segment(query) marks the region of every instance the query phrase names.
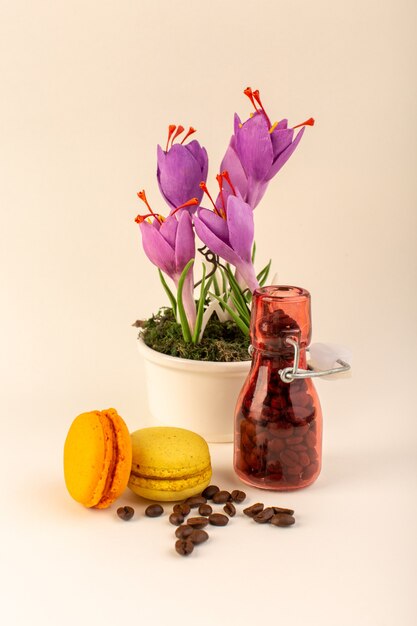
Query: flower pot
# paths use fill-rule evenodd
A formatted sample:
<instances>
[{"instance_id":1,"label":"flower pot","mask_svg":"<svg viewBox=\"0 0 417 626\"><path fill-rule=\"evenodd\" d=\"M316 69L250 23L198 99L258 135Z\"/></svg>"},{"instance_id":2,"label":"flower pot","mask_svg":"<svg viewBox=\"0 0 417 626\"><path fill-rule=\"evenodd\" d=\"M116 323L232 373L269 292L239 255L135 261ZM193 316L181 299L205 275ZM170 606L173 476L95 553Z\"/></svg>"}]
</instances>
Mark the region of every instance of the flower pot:
<instances>
[{"instance_id":1,"label":"flower pot","mask_svg":"<svg viewBox=\"0 0 417 626\"><path fill-rule=\"evenodd\" d=\"M236 401L251 366L251 361L229 362L198 361L169 356L150 349L139 336L138 341L138 349L144 360L147 392L149 409L156 425L175 426L191 430L201 435L209 442L233 442L233 424Z\"/></svg>"}]
</instances>

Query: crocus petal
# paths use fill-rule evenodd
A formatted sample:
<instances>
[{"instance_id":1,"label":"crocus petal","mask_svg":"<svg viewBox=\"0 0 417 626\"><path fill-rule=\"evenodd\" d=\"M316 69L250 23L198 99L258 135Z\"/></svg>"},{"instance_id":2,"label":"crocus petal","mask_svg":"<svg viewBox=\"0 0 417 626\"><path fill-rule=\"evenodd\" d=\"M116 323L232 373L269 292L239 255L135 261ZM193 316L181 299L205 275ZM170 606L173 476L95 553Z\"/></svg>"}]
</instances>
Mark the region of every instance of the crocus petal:
<instances>
[{"instance_id":1,"label":"crocus petal","mask_svg":"<svg viewBox=\"0 0 417 626\"><path fill-rule=\"evenodd\" d=\"M273 162L273 152L271 139L267 122L263 114L254 114L254 116L245 122L236 135L236 151L247 176L259 180L264 180L270 169Z\"/></svg>"},{"instance_id":2,"label":"crocus petal","mask_svg":"<svg viewBox=\"0 0 417 626\"><path fill-rule=\"evenodd\" d=\"M203 193L199 185L202 178L202 172L199 163L188 148L180 144L174 144L166 154L162 158L161 153L162 149L158 145L158 164L157 177L160 190L165 199L171 208L175 208L183 204L192 198L197 197L200 203ZM190 207L189 210L195 210L195 207Z\"/></svg>"},{"instance_id":3,"label":"crocus petal","mask_svg":"<svg viewBox=\"0 0 417 626\"><path fill-rule=\"evenodd\" d=\"M197 161L200 167L201 172L201 176L200 183L203 179L205 183L207 178L208 166L208 156L207 152L205 148L201 146L197 140L194 140L184 146L185 148L189 150Z\"/></svg>"},{"instance_id":4,"label":"crocus petal","mask_svg":"<svg viewBox=\"0 0 417 626\"><path fill-rule=\"evenodd\" d=\"M274 160L291 144L294 132L293 129L280 129L276 128L271 134L270 132L272 145L273 150Z\"/></svg>"},{"instance_id":5,"label":"crocus petal","mask_svg":"<svg viewBox=\"0 0 417 626\"><path fill-rule=\"evenodd\" d=\"M258 205L265 193L269 182L263 181L253 180L251 177L248 181L248 193L246 198L246 202L254 209Z\"/></svg>"},{"instance_id":6,"label":"crocus petal","mask_svg":"<svg viewBox=\"0 0 417 626\"><path fill-rule=\"evenodd\" d=\"M282 119L277 125L277 129L286 129L288 125L288 119Z\"/></svg>"},{"instance_id":7,"label":"crocus petal","mask_svg":"<svg viewBox=\"0 0 417 626\"><path fill-rule=\"evenodd\" d=\"M175 248L175 244L178 225L178 219L174 216L168 216L159 227L159 232L174 250Z\"/></svg>"},{"instance_id":8,"label":"crocus petal","mask_svg":"<svg viewBox=\"0 0 417 626\"><path fill-rule=\"evenodd\" d=\"M236 267L238 271L244 280L247 285L249 289L252 293L259 287L259 283L256 277L256 274L252 263L247 263L241 262Z\"/></svg>"},{"instance_id":9,"label":"crocus petal","mask_svg":"<svg viewBox=\"0 0 417 626\"><path fill-rule=\"evenodd\" d=\"M176 272L180 275L186 265L195 255L195 241L194 232L192 224L192 218L188 212L182 212L182 213L178 221L178 227L176 232L175 251L175 258ZM176 219L174 215L171 219ZM189 274L193 274L191 270Z\"/></svg>"},{"instance_id":10,"label":"crocus petal","mask_svg":"<svg viewBox=\"0 0 417 626\"><path fill-rule=\"evenodd\" d=\"M236 152L236 143L235 136L232 136L228 147L221 163L220 172L227 171L231 181L235 189L239 191L242 197L246 198L248 187L248 182L247 177L238 156ZM224 180L224 190L229 196L231 192L230 188L226 180Z\"/></svg>"},{"instance_id":11,"label":"crocus petal","mask_svg":"<svg viewBox=\"0 0 417 626\"><path fill-rule=\"evenodd\" d=\"M194 224L197 234L200 239L213 253L218 255L226 261L236 266L241 260L234 250L215 234L198 216L194 216Z\"/></svg>"},{"instance_id":12,"label":"crocus petal","mask_svg":"<svg viewBox=\"0 0 417 626\"><path fill-rule=\"evenodd\" d=\"M174 251L165 239L161 235L158 230L146 221L143 221L140 225L143 246L145 253L153 264L157 266L169 276L172 277L175 273L175 258Z\"/></svg>"},{"instance_id":13,"label":"crocus petal","mask_svg":"<svg viewBox=\"0 0 417 626\"><path fill-rule=\"evenodd\" d=\"M226 220L221 217L217 215L212 211L204 208L199 208L197 214L198 216L203 223L220 239L229 246L229 233L227 224Z\"/></svg>"},{"instance_id":14,"label":"crocus petal","mask_svg":"<svg viewBox=\"0 0 417 626\"><path fill-rule=\"evenodd\" d=\"M305 126L299 132L296 137L294 141L281 153L273 164L267 176L268 181L279 171L288 160L291 156L297 147L305 131Z\"/></svg>"},{"instance_id":15,"label":"crocus petal","mask_svg":"<svg viewBox=\"0 0 417 626\"><path fill-rule=\"evenodd\" d=\"M236 135L238 131L241 127L242 125L241 120L236 112L234 115L234 135Z\"/></svg>"},{"instance_id":16,"label":"crocus petal","mask_svg":"<svg viewBox=\"0 0 417 626\"><path fill-rule=\"evenodd\" d=\"M242 200L234 196L230 196L228 200L227 209L227 222L229 233L229 237L230 245L243 261L247 262L251 262L251 253L254 236L254 226L253 211L250 205L246 203Z\"/></svg>"}]
</instances>

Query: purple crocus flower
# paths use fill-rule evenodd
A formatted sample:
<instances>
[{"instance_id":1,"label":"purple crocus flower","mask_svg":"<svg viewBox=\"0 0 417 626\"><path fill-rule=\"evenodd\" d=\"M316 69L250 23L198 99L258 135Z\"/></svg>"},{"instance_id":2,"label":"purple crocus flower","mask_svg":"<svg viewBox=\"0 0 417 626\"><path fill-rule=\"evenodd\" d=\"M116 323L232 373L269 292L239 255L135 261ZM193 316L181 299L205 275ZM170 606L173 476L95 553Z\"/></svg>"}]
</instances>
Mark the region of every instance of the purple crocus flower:
<instances>
[{"instance_id":1,"label":"purple crocus flower","mask_svg":"<svg viewBox=\"0 0 417 626\"><path fill-rule=\"evenodd\" d=\"M221 165L221 170L227 170L234 185L245 201L255 208L262 198L269 182L288 160L295 150L303 135L306 125L313 125L315 120L311 119L292 128L288 128L288 120L284 119L277 123L272 124L262 105L258 90L253 92L249 87L243 92L249 97L255 108L255 112L244 124L235 113L234 132ZM232 192L229 185L225 184L223 194L226 198ZM303 127L294 138L294 128ZM216 205L220 202L221 198L217 198Z\"/></svg>"},{"instance_id":2,"label":"purple crocus flower","mask_svg":"<svg viewBox=\"0 0 417 626\"><path fill-rule=\"evenodd\" d=\"M165 219L154 213L144 216L138 215L135 221L138 223L141 231L143 248L149 260L172 279L177 287L182 272L189 261L195 257L195 239L191 215L185 210L176 215L170 215ZM183 287L183 303L190 329L192 334L196 318L196 312L193 292L194 287L193 271L191 267L185 279ZM196 201L184 204L196 206ZM147 221L147 217L154 218L152 222Z\"/></svg>"},{"instance_id":3,"label":"purple crocus flower","mask_svg":"<svg viewBox=\"0 0 417 626\"><path fill-rule=\"evenodd\" d=\"M227 207L223 217L216 212L200 207L194 217L194 225L198 236L201 240L214 254L218 255L227 262L234 265L252 293L259 285L251 258L251 253L254 236L254 226L253 211L250 205L244 202L242 198L230 195L227 201Z\"/></svg>"},{"instance_id":4,"label":"purple crocus flower","mask_svg":"<svg viewBox=\"0 0 417 626\"><path fill-rule=\"evenodd\" d=\"M208 157L206 149L200 146L199 142L194 140L184 146L184 141L196 130L191 127L181 143L173 143L177 136L185 130L179 125L175 133L176 126L172 125L169 128L168 140L164 151L158 144L157 151L157 177L160 190L165 200L172 209L184 204L190 197L197 197L200 204L203 193L199 185L202 180L206 181L208 170ZM171 140L171 147L168 146Z\"/></svg>"}]
</instances>

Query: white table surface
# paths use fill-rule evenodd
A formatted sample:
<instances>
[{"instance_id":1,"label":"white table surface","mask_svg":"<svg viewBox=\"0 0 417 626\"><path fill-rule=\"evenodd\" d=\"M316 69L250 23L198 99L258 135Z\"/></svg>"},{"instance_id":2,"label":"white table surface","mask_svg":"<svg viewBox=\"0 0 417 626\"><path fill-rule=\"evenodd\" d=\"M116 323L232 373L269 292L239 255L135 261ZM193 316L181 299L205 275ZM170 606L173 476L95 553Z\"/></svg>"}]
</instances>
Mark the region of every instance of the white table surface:
<instances>
[{"instance_id":1,"label":"white table surface","mask_svg":"<svg viewBox=\"0 0 417 626\"><path fill-rule=\"evenodd\" d=\"M62 471L62 447L68 424L51 418L57 412L52 402L36 415L25 427L24 416L17 413L7 428L1 460L3 478L1 564L2 623L8 626L28 624L86 625L95 624L251 624L261 622L338 626L407 626L414 623L416 505L413 488L416 472L413 444L400 435L405 429L374 431L375 416L368 414L361 431L359 414L348 426L335 416L325 418L323 472L315 484L304 490L284 494L246 488L233 473L231 444L212 444L213 482L226 489L243 488L248 494L246 505L259 501L296 509L296 525L286 528L258 525L242 514L243 504L226 528L209 528L210 540L184 559L174 551L174 528L168 521L169 505L163 517L154 520L143 516L146 503L127 490L116 505L103 511L85 509L70 499L64 485ZM122 503L135 507L136 517L127 524L117 517L115 508ZM335 388L334 397L343 397L343 387ZM331 393L327 408L332 409Z\"/></svg>"}]
</instances>

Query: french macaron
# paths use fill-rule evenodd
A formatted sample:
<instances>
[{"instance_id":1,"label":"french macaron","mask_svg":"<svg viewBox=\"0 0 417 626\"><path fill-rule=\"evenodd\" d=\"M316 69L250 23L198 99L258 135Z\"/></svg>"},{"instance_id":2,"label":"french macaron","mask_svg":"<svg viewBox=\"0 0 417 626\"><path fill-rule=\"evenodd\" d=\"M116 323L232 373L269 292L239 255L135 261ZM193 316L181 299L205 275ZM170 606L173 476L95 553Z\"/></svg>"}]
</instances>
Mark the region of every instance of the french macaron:
<instances>
[{"instance_id":1,"label":"french macaron","mask_svg":"<svg viewBox=\"0 0 417 626\"><path fill-rule=\"evenodd\" d=\"M205 487L209 485L212 473L209 449L207 443L200 435L185 429L173 427L150 427L135 431L131 434L132 444L132 469L128 485L133 492L147 499L161 501L174 501L181 500L200 493Z\"/></svg>"},{"instance_id":2,"label":"french macaron","mask_svg":"<svg viewBox=\"0 0 417 626\"><path fill-rule=\"evenodd\" d=\"M78 502L89 508L103 509L108 507L120 496L127 486L131 469L132 451L130 435L124 420L120 417L115 409L111 408L106 410L86 412L75 418L68 432L64 447L64 475L67 488L71 496Z\"/></svg>"}]
</instances>

